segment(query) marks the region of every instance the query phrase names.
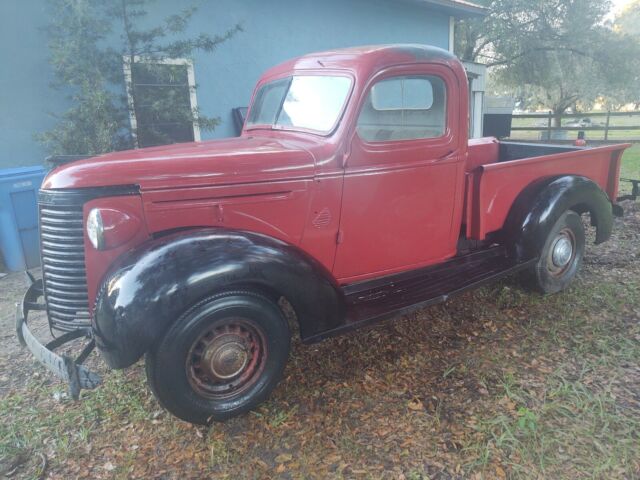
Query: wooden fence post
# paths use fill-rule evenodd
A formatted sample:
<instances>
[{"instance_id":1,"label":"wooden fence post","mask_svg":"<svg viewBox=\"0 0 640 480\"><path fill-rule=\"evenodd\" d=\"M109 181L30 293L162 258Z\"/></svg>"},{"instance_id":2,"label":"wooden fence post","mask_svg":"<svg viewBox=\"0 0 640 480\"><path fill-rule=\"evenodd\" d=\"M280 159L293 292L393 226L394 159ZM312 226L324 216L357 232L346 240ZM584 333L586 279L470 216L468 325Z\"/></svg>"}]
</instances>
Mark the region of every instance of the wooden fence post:
<instances>
[{"instance_id":1,"label":"wooden fence post","mask_svg":"<svg viewBox=\"0 0 640 480\"><path fill-rule=\"evenodd\" d=\"M608 141L608 137L610 120L610 116L611 112L609 108L607 111L606 121L605 124L604 141Z\"/></svg>"},{"instance_id":2,"label":"wooden fence post","mask_svg":"<svg viewBox=\"0 0 640 480\"><path fill-rule=\"evenodd\" d=\"M552 113L553 113L550 109L548 113L547 132L547 140L551 141L552 122L552 118L553 120Z\"/></svg>"}]
</instances>

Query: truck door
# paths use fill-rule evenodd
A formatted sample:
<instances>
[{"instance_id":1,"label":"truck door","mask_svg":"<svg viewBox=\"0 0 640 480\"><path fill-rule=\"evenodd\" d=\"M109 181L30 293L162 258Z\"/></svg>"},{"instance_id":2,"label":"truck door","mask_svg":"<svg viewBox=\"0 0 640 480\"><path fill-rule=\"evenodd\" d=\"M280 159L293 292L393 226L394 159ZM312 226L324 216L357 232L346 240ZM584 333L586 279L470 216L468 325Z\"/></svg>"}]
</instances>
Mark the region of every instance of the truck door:
<instances>
[{"instance_id":1,"label":"truck door","mask_svg":"<svg viewBox=\"0 0 640 480\"><path fill-rule=\"evenodd\" d=\"M345 164L342 209L334 274L340 281L348 282L435 263L455 254L457 233L453 232L452 220L458 192L463 186L460 154L458 88L456 77L449 68L439 65L417 65L389 69L376 76L363 96L349 152Z\"/></svg>"}]
</instances>

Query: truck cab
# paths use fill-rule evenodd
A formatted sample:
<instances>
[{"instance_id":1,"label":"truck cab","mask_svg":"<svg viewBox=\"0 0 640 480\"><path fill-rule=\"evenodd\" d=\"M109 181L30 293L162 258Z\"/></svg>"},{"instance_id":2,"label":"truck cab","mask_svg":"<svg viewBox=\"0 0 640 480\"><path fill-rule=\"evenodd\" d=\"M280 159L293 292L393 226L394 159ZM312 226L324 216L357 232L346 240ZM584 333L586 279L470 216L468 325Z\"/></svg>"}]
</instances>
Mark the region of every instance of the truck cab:
<instances>
[{"instance_id":1,"label":"truck cab","mask_svg":"<svg viewBox=\"0 0 640 480\"><path fill-rule=\"evenodd\" d=\"M492 138L468 141L467 77L461 63L445 50L421 45L382 45L323 52L294 59L266 72L256 86L241 137L111 153L62 165L46 177L39 199L43 277L31 285L17 314L18 337L52 371L70 383L72 395L101 381L80 362L58 355L37 340L28 328L28 312L37 308L46 310L52 329L66 331L68 339L87 336L112 368L125 368L145 355L149 385L161 403L176 416L195 423L222 420L249 410L264 400L280 379L288 355L291 332L280 306L284 298L294 310L303 342L310 343L436 302L518 271L538 290L552 294L565 288L577 274L586 245L581 214L588 215L599 243L610 236L623 145L591 149L505 142Z\"/></svg>"}]
</instances>

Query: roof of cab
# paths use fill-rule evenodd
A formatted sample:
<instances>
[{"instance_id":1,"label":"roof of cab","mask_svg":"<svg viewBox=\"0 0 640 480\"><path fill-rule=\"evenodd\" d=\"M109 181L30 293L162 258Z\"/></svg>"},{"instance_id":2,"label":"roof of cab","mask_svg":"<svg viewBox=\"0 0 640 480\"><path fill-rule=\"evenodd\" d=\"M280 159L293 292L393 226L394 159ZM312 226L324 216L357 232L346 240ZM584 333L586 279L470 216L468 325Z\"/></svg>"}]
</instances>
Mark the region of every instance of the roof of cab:
<instances>
[{"instance_id":1,"label":"roof of cab","mask_svg":"<svg viewBox=\"0 0 640 480\"><path fill-rule=\"evenodd\" d=\"M289 60L270 69L263 75L263 79L272 78L296 70L309 70L334 69L356 71L371 70L388 66L408 63L435 62L449 63L458 61L454 55L446 50L433 46L417 44L390 44L388 45L373 45L344 48L309 54Z\"/></svg>"}]
</instances>

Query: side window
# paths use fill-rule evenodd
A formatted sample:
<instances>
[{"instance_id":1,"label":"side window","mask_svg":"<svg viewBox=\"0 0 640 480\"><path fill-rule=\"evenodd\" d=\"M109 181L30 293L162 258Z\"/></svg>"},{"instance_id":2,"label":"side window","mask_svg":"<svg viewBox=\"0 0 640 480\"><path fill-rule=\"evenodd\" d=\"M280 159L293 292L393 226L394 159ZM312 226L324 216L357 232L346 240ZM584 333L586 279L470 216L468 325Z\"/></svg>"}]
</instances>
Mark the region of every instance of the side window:
<instances>
[{"instance_id":1,"label":"side window","mask_svg":"<svg viewBox=\"0 0 640 480\"><path fill-rule=\"evenodd\" d=\"M446 127L446 89L444 81L440 78L435 76L402 76L382 80L373 86L365 103L358 119L357 128L358 135L367 142L381 142L385 141L436 138L444 135Z\"/></svg>"}]
</instances>

